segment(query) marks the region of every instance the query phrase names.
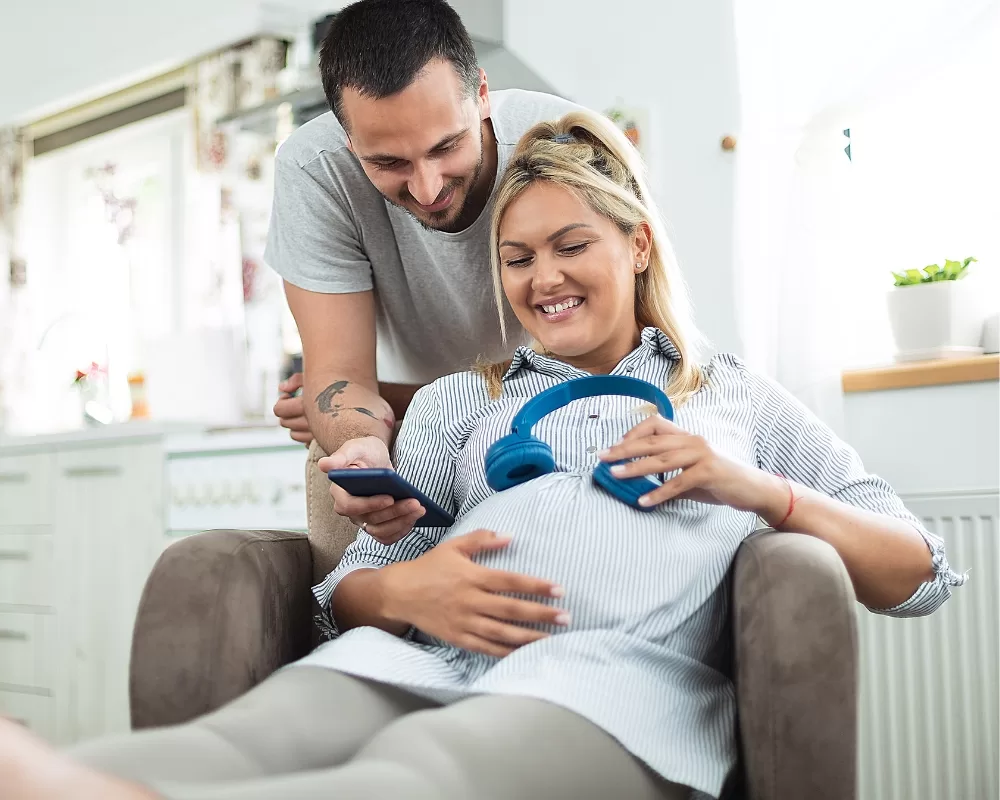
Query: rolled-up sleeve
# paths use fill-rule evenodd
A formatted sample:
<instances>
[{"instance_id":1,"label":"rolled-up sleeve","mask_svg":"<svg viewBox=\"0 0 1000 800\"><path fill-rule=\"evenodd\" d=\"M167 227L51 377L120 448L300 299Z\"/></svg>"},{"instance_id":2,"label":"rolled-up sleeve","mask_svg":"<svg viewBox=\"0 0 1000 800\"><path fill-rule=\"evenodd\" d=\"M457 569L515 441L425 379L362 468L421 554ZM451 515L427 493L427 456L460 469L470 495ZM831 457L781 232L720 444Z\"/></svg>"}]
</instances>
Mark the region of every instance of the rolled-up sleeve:
<instances>
[{"instance_id":1,"label":"rolled-up sleeve","mask_svg":"<svg viewBox=\"0 0 1000 800\"><path fill-rule=\"evenodd\" d=\"M932 613L950 597L952 588L964 584L968 576L954 571L948 563L943 540L925 529L917 517L907 510L902 501L887 482L878 476L867 473L857 452L841 439L798 400L777 383L746 370L745 374L750 390L750 397L757 414L757 465L763 470L784 476L852 506L903 520L911 524L924 540L931 555L933 578L921 584L910 598L895 607L885 609L869 608L873 612L897 617L919 616Z\"/></svg>"},{"instance_id":2,"label":"rolled-up sleeve","mask_svg":"<svg viewBox=\"0 0 1000 800\"><path fill-rule=\"evenodd\" d=\"M421 389L415 394L401 427L395 446L396 468L399 474L444 508L454 514L454 456L444 434L441 405L437 388L432 384ZM408 535L391 545L385 546L365 532L359 530L356 539L346 549L337 567L312 589L323 612L329 614L332 597L339 583L350 573L360 569L378 569L393 564L415 559L435 546L448 529L416 526ZM333 629L327 633L335 636L339 633L331 614L327 622Z\"/></svg>"}]
</instances>

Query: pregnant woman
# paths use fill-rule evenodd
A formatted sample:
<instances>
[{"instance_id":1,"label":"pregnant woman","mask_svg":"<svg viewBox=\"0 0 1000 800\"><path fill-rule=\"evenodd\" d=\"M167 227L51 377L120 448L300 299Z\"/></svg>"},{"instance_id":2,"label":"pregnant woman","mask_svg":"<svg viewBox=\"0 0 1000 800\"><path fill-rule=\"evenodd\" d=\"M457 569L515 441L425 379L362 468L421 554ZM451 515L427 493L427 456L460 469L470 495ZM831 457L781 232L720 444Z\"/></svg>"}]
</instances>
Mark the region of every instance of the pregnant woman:
<instances>
[{"instance_id":1,"label":"pregnant woman","mask_svg":"<svg viewBox=\"0 0 1000 800\"><path fill-rule=\"evenodd\" d=\"M0 729L0 781L6 797L166 798L208 800L339 798L656 798L721 797L736 760L734 688L727 672L727 572L742 540L764 522L826 540L841 554L859 599L874 611L899 616L931 613L965 580L948 566L941 541L924 530L884 481L865 472L856 453L787 393L728 354L698 364L684 290L635 151L611 123L593 114L575 113L527 132L502 177L493 214L491 248L497 304L508 303L536 343L517 349L510 361L443 378L417 393L397 440L398 472L458 518L450 529L421 527L418 510L405 503L364 516L362 530L337 567L314 592L329 613L332 639L225 708L191 724L86 744L68 755L54 754L10 726ZM667 393L655 411L635 397L601 394L570 401L538 419L532 433L552 449L553 470L501 492L486 471L487 454L529 402L546 390L595 375L630 377ZM594 483L594 471L603 463L618 477L655 476L660 480L632 504ZM456 621L451 608L460 593L472 613Z\"/></svg>"}]
</instances>

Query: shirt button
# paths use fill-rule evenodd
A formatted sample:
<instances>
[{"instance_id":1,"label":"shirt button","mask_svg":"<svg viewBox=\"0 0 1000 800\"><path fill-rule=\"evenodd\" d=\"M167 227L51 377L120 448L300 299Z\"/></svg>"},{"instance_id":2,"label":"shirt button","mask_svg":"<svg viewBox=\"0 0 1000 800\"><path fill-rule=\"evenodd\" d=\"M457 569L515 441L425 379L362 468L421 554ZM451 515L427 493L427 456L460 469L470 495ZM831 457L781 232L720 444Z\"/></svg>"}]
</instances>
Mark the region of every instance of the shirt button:
<instances>
[{"instance_id":1,"label":"shirt button","mask_svg":"<svg viewBox=\"0 0 1000 800\"><path fill-rule=\"evenodd\" d=\"M586 448L586 453L591 454L596 453L597 449L597 447L592 445Z\"/></svg>"},{"instance_id":2,"label":"shirt button","mask_svg":"<svg viewBox=\"0 0 1000 800\"><path fill-rule=\"evenodd\" d=\"M588 416L588 419L592 419L591 420L599 418L599 414L595 413L593 413Z\"/></svg>"}]
</instances>

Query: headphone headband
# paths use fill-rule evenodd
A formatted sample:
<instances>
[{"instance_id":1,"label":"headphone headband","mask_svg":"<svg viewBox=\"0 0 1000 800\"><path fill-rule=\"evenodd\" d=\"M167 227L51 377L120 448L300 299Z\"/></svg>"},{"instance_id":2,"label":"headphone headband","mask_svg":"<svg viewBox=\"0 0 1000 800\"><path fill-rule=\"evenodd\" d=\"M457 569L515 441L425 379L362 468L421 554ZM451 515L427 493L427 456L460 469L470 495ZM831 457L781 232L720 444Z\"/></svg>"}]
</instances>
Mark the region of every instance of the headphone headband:
<instances>
[{"instance_id":1,"label":"headphone headband","mask_svg":"<svg viewBox=\"0 0 1000 800\"><path fill-rule=\"evenodd\" d=\"M511 427L513 433L525 438L531 436L531 429L540 419L575 400L596 396L608 395L638 398L655 404L660 414L667 419L673 420L673 409L669 399L663 391L647 381L625 376L599 375L575 379L546 389L526 403L515 417Z\"/></svg>"}]
</instances>

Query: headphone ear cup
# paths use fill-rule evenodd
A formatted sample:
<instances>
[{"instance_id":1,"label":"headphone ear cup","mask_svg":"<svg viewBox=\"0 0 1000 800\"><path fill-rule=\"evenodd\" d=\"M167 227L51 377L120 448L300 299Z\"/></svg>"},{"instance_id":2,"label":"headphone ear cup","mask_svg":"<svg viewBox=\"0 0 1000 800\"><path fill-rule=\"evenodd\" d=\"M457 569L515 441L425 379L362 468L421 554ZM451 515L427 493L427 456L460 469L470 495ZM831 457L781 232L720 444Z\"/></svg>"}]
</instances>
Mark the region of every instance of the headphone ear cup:
<instances>
[{"instance_id":1,"label":"headphone ear cup","mask_svg":"<svg viewBox=\"0 0 1000 800\"><path fill-rule=\"evenodd\" d=\"M550 447L534 437L525 439L512 433L495 442L488 450L484 465L488 485L495 491L502 491L554 471L555 467L554 458Z\"/></svg>"},{"instance_id":2,"label":"headphone ear cup","mask_svg":"<svg viewBox=\"0 0 1000 800\"><path fill-rule=\"evenodd\" d=\"M647 477L619 478L614 476L609 469L613 465L603 461L594 469L593 478L596 483L617 499L641 511L652 511L655 507L646 507L639 504L639 499L659 486Z\"/></svg>"}]
</instances>

